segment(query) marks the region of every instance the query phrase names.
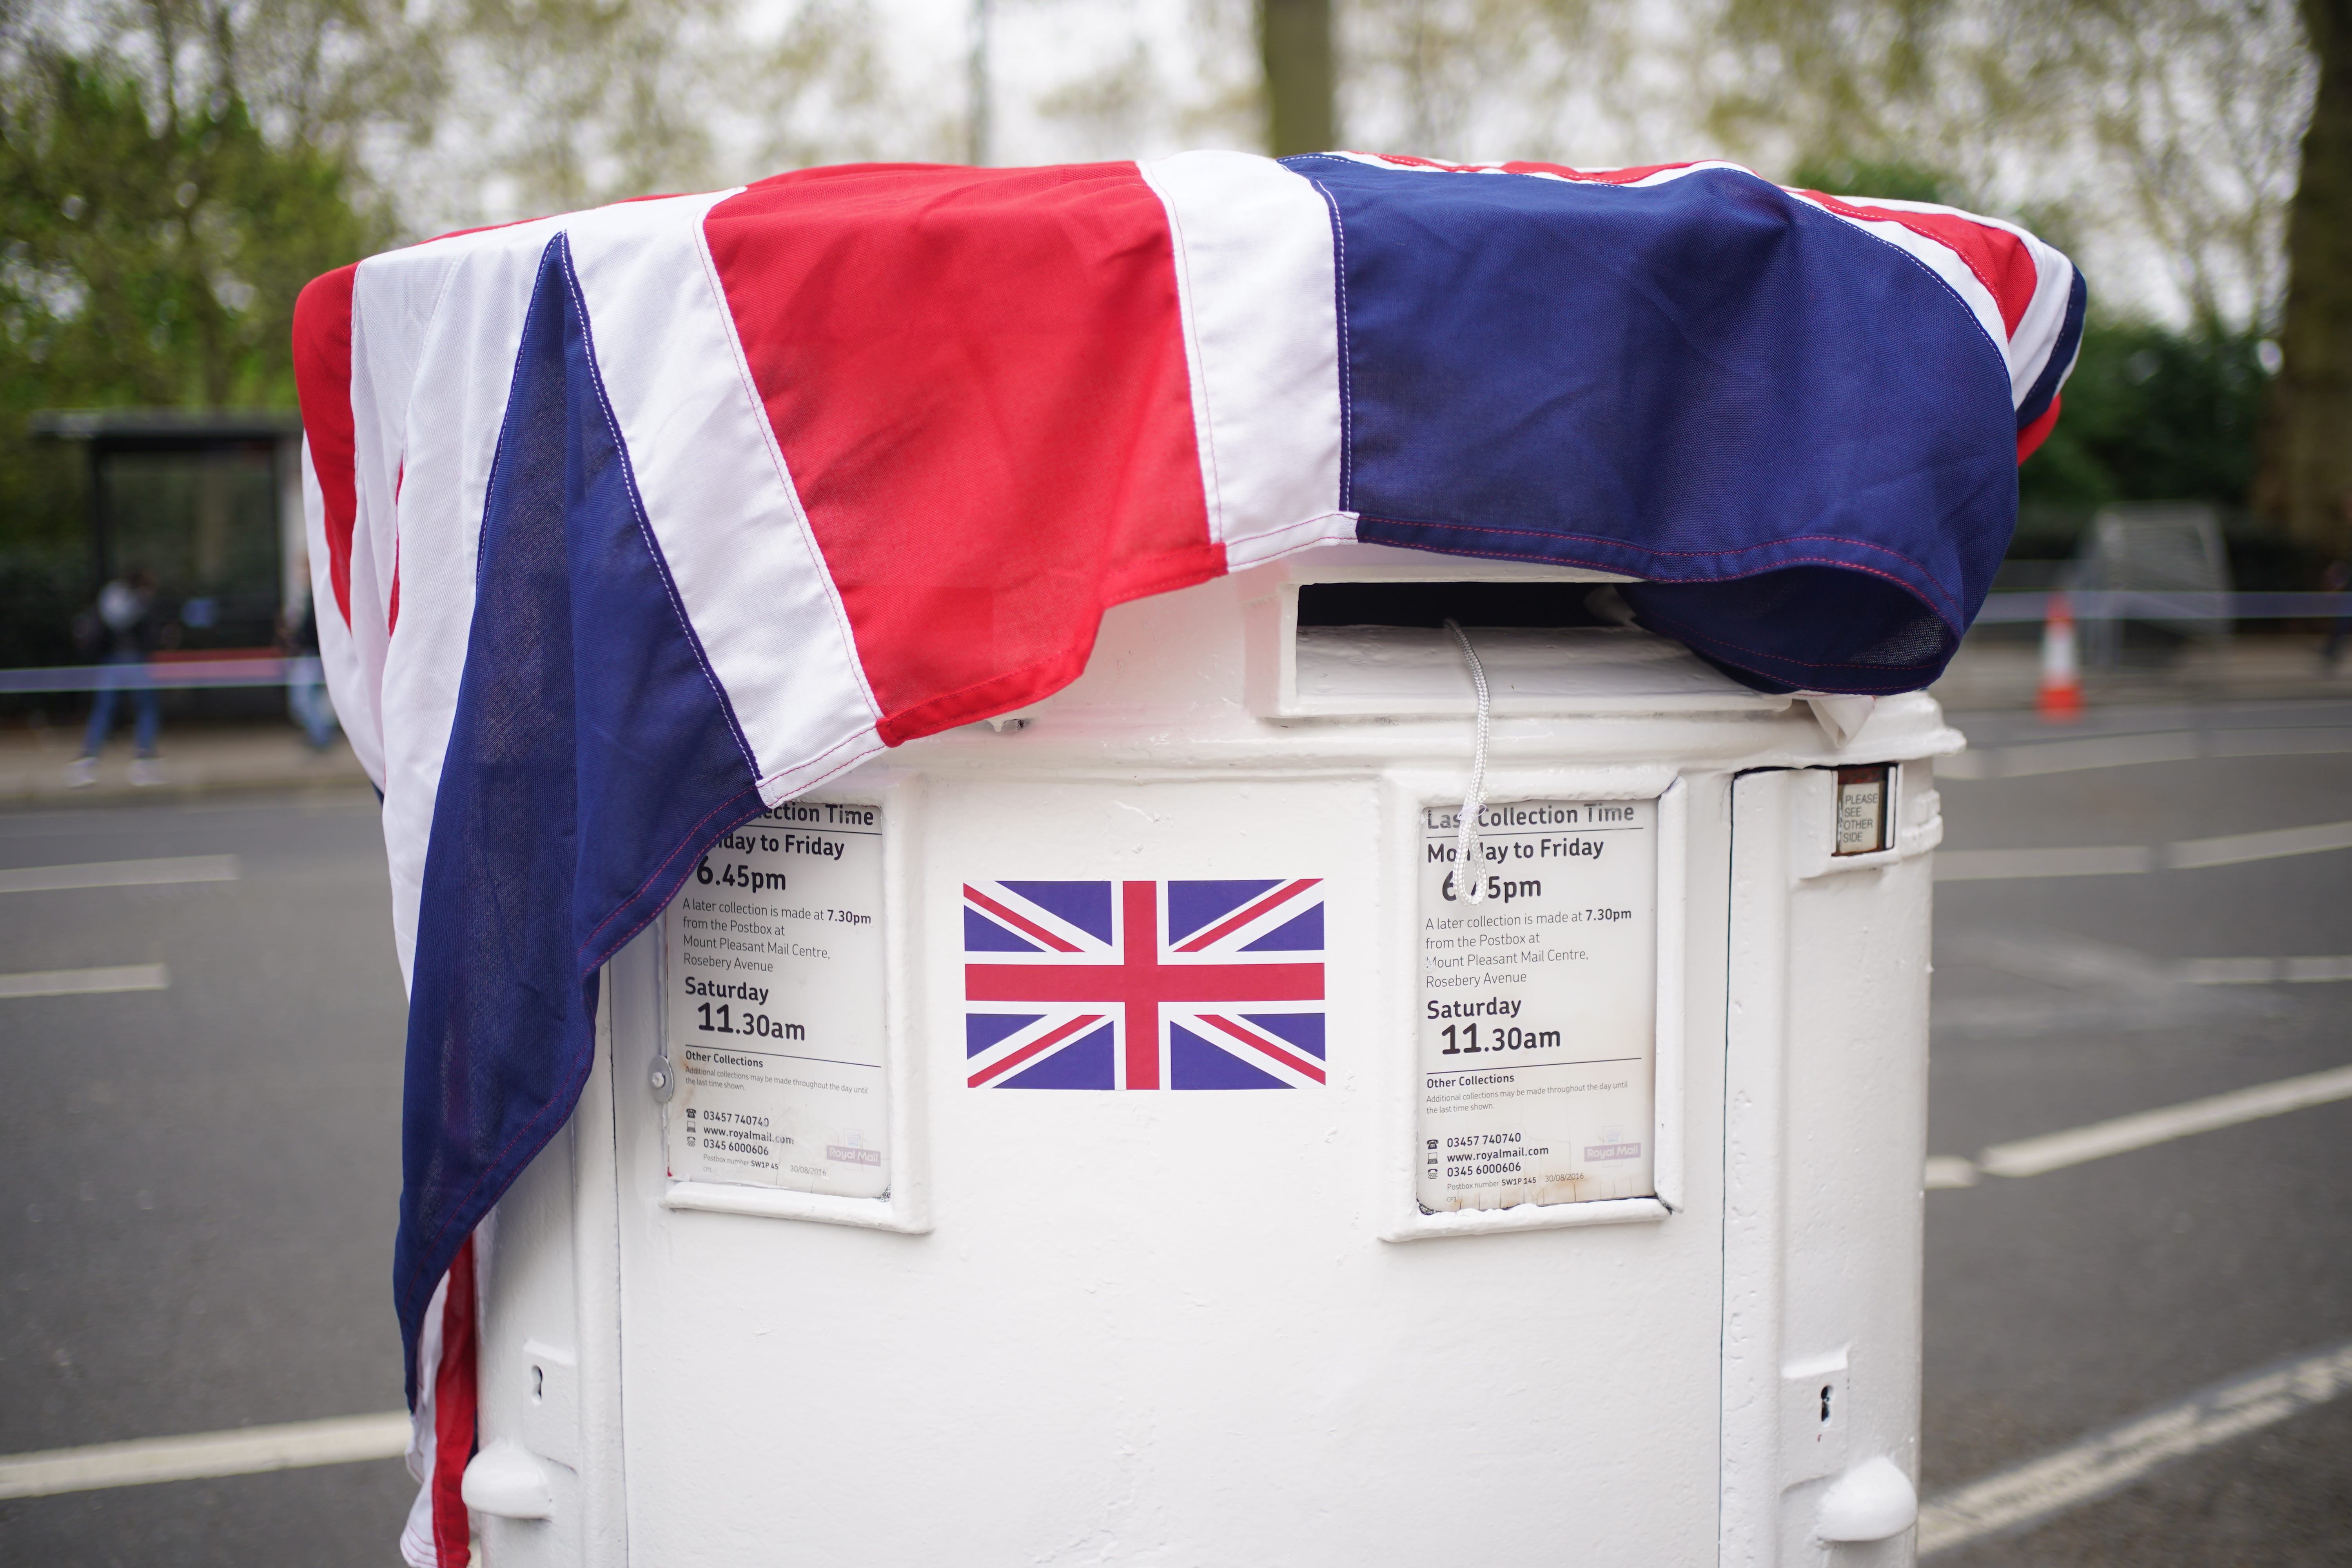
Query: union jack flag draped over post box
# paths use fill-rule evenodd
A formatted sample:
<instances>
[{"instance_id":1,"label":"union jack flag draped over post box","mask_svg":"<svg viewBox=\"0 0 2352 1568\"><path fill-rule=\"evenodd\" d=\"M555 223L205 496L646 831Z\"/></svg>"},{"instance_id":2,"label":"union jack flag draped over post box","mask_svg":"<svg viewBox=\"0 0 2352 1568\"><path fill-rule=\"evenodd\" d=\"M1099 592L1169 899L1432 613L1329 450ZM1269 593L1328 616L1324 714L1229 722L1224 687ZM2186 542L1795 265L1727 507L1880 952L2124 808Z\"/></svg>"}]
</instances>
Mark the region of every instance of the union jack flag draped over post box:
<instances>
[{"instance_id":1,"label":"union jack flag draped over post box","mask_svg":"<svg viewBox=\"0 0 2352 1568\"><path fill-rule=\"evenodd\" d=\"M471 1450L469 1234L570 1112L588 1068L598 965L657 913L705 848L748 816L899 742L1031 703L1081 672L1104 608L1332 541L1593 567L1623 574L1637 619L1759 687L1869 695L1918 689L1938 674L1977 610L2014 523L2017 463L2050 429L2078 341L2085 291L2068 259L2014 226L1936 206L1790 192L1721 162L1606 172L1333 154L1283 160L1208 152L1151 162L1009 171L885 165L809 170L720 194L655 199L433 240L318 279L300 300L294 344L308 442L306 490L323 655L352 743L383 790L399 951L412 993L396 1290L425 1462ZM411 1553L465 1559L454 1461L427 1488ZM1296 1060L1276 1076L1312 1073L1313 1053L1246 1024Z\"/></svg>"}]
</instances>

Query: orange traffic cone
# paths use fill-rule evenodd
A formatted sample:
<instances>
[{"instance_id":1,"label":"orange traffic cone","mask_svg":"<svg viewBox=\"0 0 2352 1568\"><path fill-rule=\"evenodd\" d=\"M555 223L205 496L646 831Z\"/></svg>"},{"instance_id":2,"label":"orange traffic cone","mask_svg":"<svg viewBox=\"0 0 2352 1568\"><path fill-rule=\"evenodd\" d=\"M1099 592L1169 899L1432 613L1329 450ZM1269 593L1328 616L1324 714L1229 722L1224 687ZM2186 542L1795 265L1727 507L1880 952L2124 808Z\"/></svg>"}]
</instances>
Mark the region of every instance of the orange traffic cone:
<instances>
[{"instance_id":1,"label":"orange traffic cone","mask_svg":"<svg viewBox=\"0 0 2352 1568\"><path fill-rule=\"evenodd\" d=\"M2080 721L2084 713L2082 686L2076 647L2075 628L2070 600L2064 593L2052 593L2048 600L2042 640L2038 711L2043 722L2068 723Z\"/></svg>"}]
</instances>

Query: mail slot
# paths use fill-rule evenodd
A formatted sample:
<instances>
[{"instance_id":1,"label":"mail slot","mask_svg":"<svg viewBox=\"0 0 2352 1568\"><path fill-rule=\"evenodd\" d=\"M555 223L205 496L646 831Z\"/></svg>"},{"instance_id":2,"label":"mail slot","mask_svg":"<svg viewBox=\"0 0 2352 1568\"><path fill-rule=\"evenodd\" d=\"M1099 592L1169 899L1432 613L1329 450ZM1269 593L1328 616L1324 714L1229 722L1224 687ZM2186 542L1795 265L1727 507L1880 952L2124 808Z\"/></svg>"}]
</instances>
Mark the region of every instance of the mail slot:
<instances>
[{"instance_id":1,"label":"mail slot","mask_svg":"<svg viewBox=\"0 0 2352 1568\"><path fill-rule=\"evenodd\" d=\"M1083 678L1034 710L908 743L749 822L703 858L669 908L607 967L595 1072L571 1126L500 1204L483 1300L479 1454L467 1486L492 1564L580 1563L613 1548L661 1563L1399 1563L1498 1557L1592 1563L1827 1562L1822 1500L1843 1476L1916 1477L1930 850L1940 835L1932 760L1961 744L1924 694L1836 709L1753 689L1625 618L1601 574L1339 545L1111 611Z\"/></svg>"}]
</instances>

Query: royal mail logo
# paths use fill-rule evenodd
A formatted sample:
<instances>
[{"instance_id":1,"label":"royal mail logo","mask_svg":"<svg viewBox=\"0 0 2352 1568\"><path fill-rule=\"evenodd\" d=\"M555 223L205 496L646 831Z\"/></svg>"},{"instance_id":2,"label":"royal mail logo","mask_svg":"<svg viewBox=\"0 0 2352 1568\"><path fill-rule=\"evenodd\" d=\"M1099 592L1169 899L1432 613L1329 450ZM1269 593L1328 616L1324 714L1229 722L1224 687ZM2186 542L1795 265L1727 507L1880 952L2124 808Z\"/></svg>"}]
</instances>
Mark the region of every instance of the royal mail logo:
<instances>
[{"instance_id":1,"label":"royal mail logo","mask_svg":"<svg viewBox=\"0 0 2352 1568\"><path fill-rule=\"evenodd\" d=\"M973 1088L1089 1089L1227 1089L1305 1088L1325 1082L1323 908L1319 880L1001 881L964 887L968 1081Z\"/></svg>"}]
</instances>

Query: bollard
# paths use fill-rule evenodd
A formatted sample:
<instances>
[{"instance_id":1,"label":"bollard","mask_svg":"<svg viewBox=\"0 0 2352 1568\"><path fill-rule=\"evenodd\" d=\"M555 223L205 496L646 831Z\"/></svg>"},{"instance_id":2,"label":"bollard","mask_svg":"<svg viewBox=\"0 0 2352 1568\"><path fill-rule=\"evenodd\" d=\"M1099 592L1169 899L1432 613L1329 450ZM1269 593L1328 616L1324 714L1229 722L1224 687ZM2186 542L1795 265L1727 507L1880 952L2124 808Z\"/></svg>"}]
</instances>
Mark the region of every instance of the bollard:
<instances>
[{"instance_id":1,"label":"bollard","mask_svg":"<svg viewBox=\"0 0 2352 1568\"><path fill-rule=\"evenodd\" d=\"M2069 595L2060 591L2049 595L2042 637L2037 712L2043 722L2068 723L2079 721L2084 713L2074 623Z\"/></svg>"}]
</instances>

